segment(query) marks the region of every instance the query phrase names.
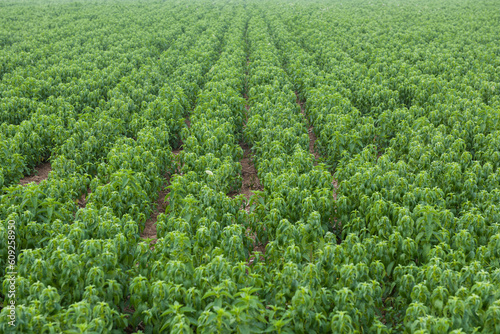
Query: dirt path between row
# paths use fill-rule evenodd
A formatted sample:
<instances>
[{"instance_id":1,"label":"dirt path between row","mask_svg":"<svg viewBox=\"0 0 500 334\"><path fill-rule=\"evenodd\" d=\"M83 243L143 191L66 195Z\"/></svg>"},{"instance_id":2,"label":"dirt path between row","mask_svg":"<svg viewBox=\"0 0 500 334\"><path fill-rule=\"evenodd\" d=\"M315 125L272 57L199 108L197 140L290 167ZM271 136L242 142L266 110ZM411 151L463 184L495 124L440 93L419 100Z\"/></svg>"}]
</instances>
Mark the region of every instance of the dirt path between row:
<instances>
[{"instance_id":1,"label":"dirt path between row","mask_svg":"<svg viewBox=\"0 0 500 334\"><path fill-rule=\"evenodd\" d=\"M168 201L164 201L170 190L166 188L170 183L170 180L173 175L166 173L164 176L164 183L161 190L159 191L157 200L156 201L156 206L151 215L145 222L145 227L141 234L141 239L150 239L153 246L157 241L157 232L156 225L158 217L161 213L164 213L168 205ZM183 143L181 139L179 148L171 151L176 159L183 150ZM189 129L191 125L189 115L184 121ZM177 165L177 170L180 170L181 165ZM178 161L175 163L179 163Z\"/></svg>"},{"instance_id":2,"label":"dirt path between row","mask_svg":"<svg viewBox=\"0 0 500 334\"><path fill-rule=\"evenodd\" d=\"M304 107L304 102L299 99L299 96L297 91L295 91L296 99L297 97L296 102L299 106L303 117L308 127L308 134L310 142L309 146L309 150L312 155L313 153L313 155L315 159L315 165L317 165L317 163L320 157L319 156L315 149L315 143L317 139L317 138L314 132L313 127L309 122L306 115Z\"/></svg>"},{"instance_id":3,"label":"dirt path between row","mask_svg":"<svg viewBox=\"0 0 500 334\"><path fill-rule=\"evenodd\" d=\"M252 160L251 148L249 146L246 142L242 141L240 145L244 153L243 157L240 161L242 168L242 176L243 180L240 194L244 194L247 201L245 209L246 213L250 213L250 207L249 202L252 195L253 197L255 190L261 191L265 189L260 182L255 165ZM248 227L246 232L254 241L253 249L248 258L248 265L252 265L256 258L255 252L259 252L265 255L265 249L267 244L257 243L256 240L256 232L249 227ZM249 116L250 105L246 104L245 107L245 122L243 126L243 130L245 129ZM248 104L248 95L244 93L244 97ZM247 56L247 66L250 64ZM246 74L248 78L248 70Z\"/></svg>"},{"instance_id":4,"label":"dirt path between row","mask_svg":"<svg viewBox=\"0 0 500 334\"><path fill-rule=\"evenodd\" d=\"M35 172L32 174L21 179L19 183L19 184L24 185L34 182L38 184L44 180L47 179L49 174L52 169L51 164L50 162L45 162L35 167Z\"/></svg>"},{"instance_id":5,"label":"dirt path between row","mask_svg":"<svg viewBox=\"0 0 500 334\"><path fill-rule=\"evenodd\" d=\"M253 194L254 196L253 190L263 190L257 175L257 171L251 159L251 150L246 142L241 142L240 145L244 152L243 157L240 161L242 168L242 176L243 180L242 183L242 187L238 194L243 194L248 202ZM248 213L249 206L247 205L245 209Z\"/></svg>"},{"instance_id":6,"label":"dirt path between row","mask_svg":"<svg viewBox=\"0 0 500 334\"><path fill-rule=\"evenodd\" d=\"M165 200L165 198L169 192L169 189L166 189L170 182L170 177L167 173L164 177L165 181L162 187L158 194L158 197L156 201L156 206L153 212L150 217L146 220L144 229L141 234L141 239L151 239L151 244L155 244L157 240L157 233L156 224L159 214L164 213L168 204Z\"/></svg>"},{"instance_id":7,"label":"dirt path between row","mask_svg":"<svg viewBox=\"0 0 500 334\"><path fill-rule=\"evenodd\" d=\"M310 141L309 147L310 153L314 155L315 159L315 161L314 165L317 165L318 161L320 158L319 154L316 152L315 147L315 143L317 139L316 135L315 135L313 127L309 122L306 115L304 105L304 101L299 100L299 95L297 91L295 91L295 94L297 98L296 102L300 107L301 112L308 127L308 133ZM338 183L337 181L334 177L332 183L335 189L333 194L334 200L337 200L337 193Z\"/></svg>"},{"instance_id":8,"label":"dirt path between row","mask_svg":"<svg viewBox=\"0 0 500 334\"><path fill-rule=\"evenodd\" d=\"M77 201L78 208L81 209L85 208L87 203L87 199L88 199L91 192L91 191L90 187L89 187L86 194L82 194L80 198Z\"/></svg>"}]
</instances>

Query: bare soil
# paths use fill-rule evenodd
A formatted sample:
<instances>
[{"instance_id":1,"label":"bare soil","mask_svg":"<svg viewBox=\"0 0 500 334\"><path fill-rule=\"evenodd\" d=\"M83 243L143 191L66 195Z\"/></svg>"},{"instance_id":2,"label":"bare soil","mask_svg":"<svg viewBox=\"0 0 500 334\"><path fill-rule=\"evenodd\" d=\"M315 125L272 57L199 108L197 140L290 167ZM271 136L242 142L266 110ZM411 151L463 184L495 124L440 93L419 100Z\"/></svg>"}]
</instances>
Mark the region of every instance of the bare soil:
<instances>
[{"instance_id":1,"label":"bare soil","mask_svg":"<svg viewBox=\"0 0 500 334\"><path fill-rule=\"evenodd\" d=\"M243 157L240 161L242 168L242 176L243 180L242 183L242 187L239 193L244 195L248 202L253 193L254 190L264 190L258 178L256 169L251 159L251 151L247 144L241 141L240 145L244 151ZM248 207L246 209L248 212Z\"/></svg>"},{"instance_id":2,"label":"bare soil","mask_svg":"<svg viewBox=\"0 0 500 334\"><path fill-rule=\"evenodd\" d=\"M31 175L25 177L21 179L19 184L24 185L34 182L38 184L42 181L48 178L48 173L52 170L50 162L45 162L35 167L35 172Z\"/></svg>"},{"instance_id":3,"label":"bare soil","mask_svg":"<svg viewBox=\"0 0 500 334\"><path fill-rule=\"evenodd\" d=\"M150 217L146 220L145 227L141 234L141 238L146 239L153 239L150 243L155 244L157 240L157 235L156 224L158 217L160 213L164 213L169 202L165 202L165 198L169 192L169 189L166 189L166 187L169 183L170 177L167 173L165 176L165 182L162 189L159 193L156 202L156 207Z\"/></svg>"},{"instance_id":4,"label":"bare soil","mask_svg":"<svg viewBox=\"0 0 500 334\"><path fill-rule=\"evenodd\" d=\"M90 192L91 194L91 190L89 187L87 190L87 193L82 195L78 200L77 203L79 208L85 208L87 203L87 199L88 199Z\"/></svg>"},{"instance_id":5,"label":"bare soil","mask_svg":"<svg viewBox=\"0 0 500 334\"><path fill-rule=\"evenodd\" d=\"M170 180L171 176L167 172L164 176L165 181L163 187L160 191L158 195L156 202L156 207L150 217L146 220L145 227L141 234L141 238L146 239L153 239L150 244L155 244L157 240L157 235L156 224L158 217L160 213L164 213L168 205L168 201L165 201L165 197L166 197L170 190L165 188L170 184ZM183 149L182 142L178 149L171 151L175 156L179 155ZM186 118L186 123L188 123L190 119ZM191 126L189 122L188 127ZM178 170L180 167L178 165Z\"/></svg>"},{"instance_id":6,"label":"bare soil","mask_svg":"<svg viewBox=\"0 0 500 334\"><path fill-rule=\"evenodd\" d=\"M242 187L239 193L244 195L247 201L245 209L248 213L250 209L249 201L255 190L261 191L264 189L259 180L255 166L251 158L251 150L247 143L242 141L240 145L244 152L243 157L240 161L242 168ZM247 228L247 233L254 241L253 250L248 259L248 265L252 265L255 260L255 252L260 252L265 255L265 245L260 243L256 244L256 232L252 231L251 228ZM247 103L245 106L245 122L242 128L245 128L248 120L248 112L251 108ZM248 96L245 92L244 97L248 102ZM247 65L250 63L247 56Z\"/></svg>"},{"instance_id":7,"label":"bare soil","mask_svg":"<svg viewBox=\"0 0 500 334\"><path fill-rule=\"evenodd\" d=\"M242 169L242 186L239 192L232 192L227 196L234 197L240 194L244 195L247 201L245 209L248 213L249 207L248 203L252 195L254 195L253 190L263 190L263 187L260 182L257 175L257 171L252 161L251 156L251 150L247 143L242 140L239 144L243 151L243 156L240 162ZM243 129L245 128L248 120L248 112L250 107L247 103L245 106L245 120L243 125ZM248 97L246 93L242 96L248 101Z\"/></svg>"},{"instance_id":8,"label":"bare soil","mask_svg":"<svg viewBox=\"0 0 500 334\"><path fill-rule=\"evenodd\" d=\"M320 157L318 153L315 150L315 143L317 139L317 138L313 130L313 126L310 125L307 119L304 108L304 102L299 99L298 91L294 91L297 98L297 104L300 106L301 112L305 120L308 125L308 133L310 141L309 148L310 152L314 155L315 159L315 165L317 165L317 162ZM336 179L334 178L332 183L334 187L334 190L333 195L335 202L337 199L337 193L338 183Z\"/></svg>"},{"instance_id":9,"label":"bare soil","mask_svg":"<svg viewBox=\"0 0 500 334\"><path fill-rule=\"evenodd\" d=\"M182 143L181 141L181 145L178 149L172 150L172 152L174 155L174 156L179 154L182 150Z\"/></svg>"},{"instance_id":10,"label":"bare soil","mask_svg":"<svg viewBox=\"0 0 500 334\"><path fill-rule=\"evenodd\" d=\"M338 183L336 179L334 178L332 183L334 187L334 192L333 194L335 202L337 199L337 195Z\"/></svg>"},{"instance_id":11,"label":"bare soil","mask_svg":"<svg viewBox=\"0 0 500 334\"><path fill-rule=\"evenodd\" d=\"M317 139L317 138L313 130L313 126L309 124L309 123L306 116L304 108L304 102L299 99L298 92L295 92L297 98L296 102L300 107L301 112L305 120L308 125L308 133L310 141L309 148L310 153L315 157L315 165L317 165L317 161L319 160L319 155L315 150L315 143Z\"/></svg>"}]
</instances>

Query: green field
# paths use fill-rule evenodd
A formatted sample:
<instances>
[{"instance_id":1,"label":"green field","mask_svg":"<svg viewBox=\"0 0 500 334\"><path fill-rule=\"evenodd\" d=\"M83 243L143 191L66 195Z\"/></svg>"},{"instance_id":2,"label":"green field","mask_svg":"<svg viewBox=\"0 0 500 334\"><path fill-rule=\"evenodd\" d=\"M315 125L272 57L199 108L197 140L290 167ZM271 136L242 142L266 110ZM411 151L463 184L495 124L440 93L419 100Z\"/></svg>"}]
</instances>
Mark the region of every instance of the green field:
<instances>
[{"instance_id":1,"label":"green field","mask_svg":"<svg viewBox=\"0 0 500 334\"><path fill-rule=\"evenodd\" d=\"M490 333L500 333L500 0L309 0L95 0L0 0L0 311L0 333Z\"/></svg>"}]
</instances>

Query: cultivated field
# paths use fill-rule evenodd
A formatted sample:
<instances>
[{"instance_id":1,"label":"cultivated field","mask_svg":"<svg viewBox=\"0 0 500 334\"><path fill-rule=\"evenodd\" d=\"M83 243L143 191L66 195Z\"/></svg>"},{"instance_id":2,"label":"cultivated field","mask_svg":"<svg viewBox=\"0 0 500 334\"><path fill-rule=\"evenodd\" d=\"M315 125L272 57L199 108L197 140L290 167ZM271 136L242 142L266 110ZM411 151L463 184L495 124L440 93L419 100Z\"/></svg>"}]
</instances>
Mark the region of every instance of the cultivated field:
<instances>
[{"instance_id":1,"label":"cultivated field","mask_svg":"<svg viewBox=\"0 0 500 334\"><path fill-rule=\"evenodd\" d=\"M272 0L96 0L0 0L0 333L500 333L500 2L496 0Z\"/></svg>"}]
</instances>

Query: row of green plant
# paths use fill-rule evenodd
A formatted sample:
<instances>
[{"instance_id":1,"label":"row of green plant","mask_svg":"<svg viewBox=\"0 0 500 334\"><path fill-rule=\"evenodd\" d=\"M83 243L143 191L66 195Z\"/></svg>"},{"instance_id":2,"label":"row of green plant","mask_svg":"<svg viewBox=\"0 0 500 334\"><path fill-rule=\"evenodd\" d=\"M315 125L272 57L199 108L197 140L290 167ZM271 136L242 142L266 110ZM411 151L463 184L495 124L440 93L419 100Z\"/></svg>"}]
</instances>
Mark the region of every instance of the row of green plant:
<instances>
[{"instance_id":1,"label":"row of green plant","mask_svg":"<svg viewBox=\"0 0 500 334\"><path fill-rule=\"evenodd\" d=\"M439 36L416 30L414 20L395 26L399 11L411 12L420 2L407 4L403 9L390 7L391 14L383 21L394 30L378 34L381 28L372 23L365 26L343 25L330 12L314 19L307 30L298 30L297 18L284 10L270 11L277 14L268 16L288 70L302 98L306 100L306 111L318 137L317 148L335 171L335 177L339 181L337 214L342 226L344 239L356 235L362 242L372 261L381 261L388 275L384 279L388 288L384 294L385 320L392 331L404 331L409 333L478 332L492 333L500 330L498 319L500 308L500 276L498 182L498 146L494 142L498 131L499 101L494 82L498 79L498 59L488 56L492 51L477 40L492 41L498 38L480 24L473 33L464 29L466 10L455 3L447 3L459 14L452 17L429 11L422 15L429 20L424 24L419 22L418 29L433 27L449 33L458 22L463 38L459 41L449 40L446 33ZM405 41L405 48L398 47L403 33L416 35L420 37ZM316 9L302 5L304 23ZM488 19L487 6L483 5L481 15ZM366 40L370 43L368 48L362 48ZM424 3L435 9L438 4Z\"/></svg>"},{"instance_id":2,"label":"row of green plant","mask_svg":"<svg viewBox=\"0 0 500 334\"><path fill-rule=\"evenodd\" d=\"M264 10L256 8L262 15L249 30L251 53L250 83L255 82L260 85L250 85L251 113L247 128L248 137L253 141L257 168L264 189L251 216L256 226L257 236L267 243L263 262L268 282L263 289L262 297L273 312L269 317L269 331L276 332L322 333L331 332L335 333L352 331L383 332L387 330L381 319L382 302L381 297L385 288L383 279L385 275L384 265L378 261L371 261L359 239L353 234L342 244L338 244L340 227L336 218L333 179L325 164L321 163L315 166L314 157L309 151L308 128L296 99L293 82L283 67L283 54L277 47L277 34ZM287 135L292 129L298 132L292 136Z\"/></svg>"},{"instance_id":3,"label":"row of green plant","mask_svg":"<svg viewBox=\"0 0 500 334\"><path fill-rule=\"evenodd\" d=\"M152 0L135 2L126 1L38 3L1 3L0 48L0 264L6 269L8 220L17 222L16 333L119 333L142 327L146 333L362 333L495 333L500 331L500 278L499 113L500 45L495 1L483 0L473 4L450 0L438 3L428 0L376 3L364 0L350 2L222 1L165 2ZM248 142L263 190L257 191L248 204L238 192L242 185L240 140ZM172 174L166 212L158 216L156 244L140 240L140 234L165 183L165 174ZM16 185L20 178L49 156L53 171L41 184ZM314 125L319 165L309 151L308 125ZM6 307L9 282L2 271L0 301ZM0 332L9 331L5 307L0 313ZM183 141L183 152L175 159L171 150ZM296 97L305 102L305 121ZM86 199L85 209L78 206L82 194ZM265 246L265 252L254 251L256 244ZM191 127L184 125L189 113Z\"/></svg>"},{"instance_id":4,"label":"row of green plant","mask_svg":"<svg viewBox=\"0 0 500 334\"><path fill-rule=\"evenodd\" d=\"M172 49L184 50L184 57L178 57L178 53L172 53L163 61L177 63L173 76L156 65L154 69L161 87L149 104L146 97L134 95L149 84L151 68L142 68L132 73L113 89L117 103L129 100L129 109L118 112L111 107L82 114L79 129L61 145L52 163L53 170L46 181L34 185L5 187L1 200L2 221L15 220L17 229L17 248L23 251L18 257L16 282L18 307L15 331L31 333L54 332L122 332L129 323L130 292L129 285L135 275L135 253L141 241L140 233L165 182L165 173L174 173L175 166L170 144L174 140L178 146L180 128L186 128L183 117L188 113L207 72L219 55L219 48L226 23L233 11L229 8L218 14L209 12L203 33L192 28ZM75 201L88 191L86 207L78 209ZM8 286L2 272L2 300L6 295ZM87 136L85 131L91 131L102 138ZM11 329L2 321L0 325L3 331ZM218 21L208 18L212 15L222 18ZM144 112L140 112L134 106L144 106ZM186 76L197 78L198 81L186 80ZM8 310L4 308L1 319L6 319L5 315ZM7 232L1 224L2 236ZM81 145L81 151L75 149L75 145ZM88 144L81 144L81 140L87 140ZM92 158L93 152L101 156Z\"/></svg>"},{"instance_id":5,"label":"row of green plant","mask_svg":"<svg viewBox=\"0 0 500 334\"><path fill-rule=\"evenodd\" d=\"M133 318L143 321L145 332L152 333L168 332L173 333L190 333L195 329L200 333L230 332L234 331L247 332L252 330L254 316L253 298L253 285L246 273L246 260L254 242L247 236L243 195L232 197L227 196L241 188L241 166L242 150L239 144L244 117L245 100L242 96L245 88L245 73L244 66L246 59L244 35L247 16L241 8L234 15L224 38L224 46L218 62L207 73L207 82L198 95L196 106L190 116L190 128L183 131L183 150L180 155L181 169L172 177L168 197L169 205L166 213L158 216L157 233L159 238L152 252L145 244L139 245L135 261L139 264L134 278L130 285L131 301L136 310Z\"/></svg>"},{"instance_id":6,"label":"row of green plant","mask_svg":"<svg viewBox=\"0 0 500 334\"><path fill-rule=\"evenodd\" d=\"M28 37L18 31L11 39L19 38L24 40L0 50L1 57L8 63L9 70L2 73L0 84L0 187L16 184L24 176L33 172L33 168L42 162L60 155L73 159L80 165L91 164L106 156L106 144L116 140L108 137L125 135L134 138L139 130L147 124L157 127L156 120L163 118L172 131L170 143L174 148L178 143L180 130L183 126L182 109L189 109L189 99L194 100L197 86L202 79L191 61L197 51L183 52L193 46L194 41L216 15L208 14L204 18L187 15L191 9L178 5L163 6L161 11L152 14L138 10L136 14L139 21L127 20L127 11L118 15L131 25L124 29L122 24L114 26L111 32L101 26L107 23L105 18L115 11L104 4L100 7L88 6L78 9L68 4L56 8L39 6L14 6L11 14L17 17L25 10L25 20L34 20L38 9L51 19L43 25L66 25L67 18L75 9L83 16L72 25L57 29L48 40L35 33ZM163 35L158 41L158 32L153 31L160 17L174 22L177 15L186 16L186 21L164 26ZM95 132L90 128L97 122L104 122L103 118L112 118L112 128ZM24 21L7 24L15 32ZM86 165L86 173L95 174L96 170ZM180 85L171 84L170 76L174 77ZM89 20L86 16L95 16L96 20ZM80 32L69 36L68 31ZM211 8L205 7L205 13L209 13ZM66 15L58 15L57 8ZM141 30L148 38L138 34ZM185 94L180 94L181 87Z\"/></svg>"}]
</instances>

